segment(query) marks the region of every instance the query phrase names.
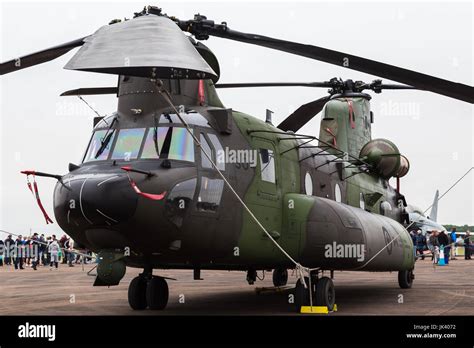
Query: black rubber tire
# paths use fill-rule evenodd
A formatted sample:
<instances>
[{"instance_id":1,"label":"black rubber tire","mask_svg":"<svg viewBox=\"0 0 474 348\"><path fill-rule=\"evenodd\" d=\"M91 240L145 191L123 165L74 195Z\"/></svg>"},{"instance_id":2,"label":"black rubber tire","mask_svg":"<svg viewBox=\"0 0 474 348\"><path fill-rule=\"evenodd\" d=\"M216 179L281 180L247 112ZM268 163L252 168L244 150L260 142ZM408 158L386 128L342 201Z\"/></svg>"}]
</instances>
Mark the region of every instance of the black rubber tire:
<instances>
[{"instance_id":1,"label":"black rubber tire","mask_svg":"<svg viewBox=\"0 0 474 348\"><path fill-rule=\"evenodd\" d=\"M294 303L297 311L299 312L302 306L309 306L310 304L310 298L309 291L308 287L306 288L305 288L300 279L298 279L295 286L294 291ZM309 286L309 281L308 277L305 277L305 279L306 285Z\"/></svg>"},{"instance_id":2,"label":"black rubber tire","mask_svg":"<svg viewBox=\"0 0 474 348\"><path fill-rule=\"evenodd\" d=\"M408 289L412 287L413 283L414 276L413 274L413 270L402 270L404 271L399 271L398 276L398 281L400 288L404 289Z\"/></svg>"},{"instance_id":3,"label":"black rubber tire","mask_svg":"<svg viewBox=\"0 0 474 348\"><path fill-rule=\"evenodd\" d=\"M144 277L136 276L131 282L128 289L128 300L130 307L134 310L143 310L147 308L146 292L147 286L147 281Z\"/></svg>"},{"instance_id":4,"label":"black rubber tire","mask_svg":"<svg viewBox=\"0 0 474 348\"><path fill-rule=\"evenodd\" d=\"M273 271L272 277L273 281L273 285L276 287L286 286L288 279L288 273L287 269L282 269L278 268L274 270Z\"/></svg>"},{"instance_id":5,"label":"black rubber tire","mask_svg":"<svg viewBox=\"0 0 474 348\"><path fill-rule=\"evenodd\" d=\"M334 309L335 299L335 288L333 283L331 279L327 277L321 277L316 284L316 288L315 297L316 306L326 306L330 312Z\"/></svg>"},{"instance_id":6,"label":"black rubber tire","mask_svg":"<svg viewBox=\"0 0 474 348\"><path fill-rule=\"evenodd\" d=\"M169 293L168 287L167 283L165 279L160 277L154 277L149 280L146 290L146 300L149 308L153 310L163 310L166 306L168 301Z\"/></svg>"}]
</instances>

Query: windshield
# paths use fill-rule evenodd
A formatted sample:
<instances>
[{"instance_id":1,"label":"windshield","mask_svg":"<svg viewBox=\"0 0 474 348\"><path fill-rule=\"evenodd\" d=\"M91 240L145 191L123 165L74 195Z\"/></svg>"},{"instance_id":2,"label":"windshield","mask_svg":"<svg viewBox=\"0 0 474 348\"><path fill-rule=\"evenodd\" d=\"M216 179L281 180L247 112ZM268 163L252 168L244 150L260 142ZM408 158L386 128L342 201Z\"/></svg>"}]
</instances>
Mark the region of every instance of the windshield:
<instances>
[{"instance_id":1,"label":"windshield","mask_svg":"<svg viewBox=\"0 0 474 348\"><path fill-rule=\"evenodd\" d=\"M109 142L103 152L96 159L95 157L103 139L107 133L106 129L95 130L91 140L83 162L103 160L120 160L127 161L137 159L164 159L164 158L194 162L194 145L192 137L186 129L182 127L156 127L145 128L116 129Z\"/></svg>"},{"instance_id":2,"label":"windshield","mask_svg":"<svg viewBox=\"0 0 474 348\"><path fill-rule=\"evenodd\" d=\"M84 159L84 162L103 160L107 159L109 155L111 146L114 140L115 134L113 134L110 140L107 145L100 154L96 157L102 144L102 141L105 139L107 132L106 128L101 130L98 130L94 132Z\"/></svg>"},{"instance_id":3,"label":"windshield","mask_svg":"<svg viewBox=\"0 0 474 348\"><path fill-rule=\"evenodd\" d=\"M145 132L145 128L138 128L136 129L121 129L118 134L117 140L113 150L111 159L116 160L123 160L128 161L132 159L136 159L139 153L143 137Z\"/></svg>"}]
</instances>

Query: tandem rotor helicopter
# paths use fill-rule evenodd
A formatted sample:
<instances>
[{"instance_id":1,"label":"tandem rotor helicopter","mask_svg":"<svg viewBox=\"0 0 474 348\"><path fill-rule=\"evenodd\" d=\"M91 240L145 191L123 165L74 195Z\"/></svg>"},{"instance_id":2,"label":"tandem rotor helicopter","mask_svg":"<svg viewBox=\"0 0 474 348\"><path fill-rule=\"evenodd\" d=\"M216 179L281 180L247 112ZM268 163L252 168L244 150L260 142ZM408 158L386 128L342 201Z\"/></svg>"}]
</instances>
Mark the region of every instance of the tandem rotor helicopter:
<instances>
[{"instance_id":1,"label":"tandem rotor helicopter","mask_svg":"<svg viewBox=\"0 0 474 348\"><path fill-rule=\"evenodd\" d=\"M298 307L312 303L333 310L335 305L334 270L397 272L400 288L411 288L414 277L413 243L405 227L410 223L406 200L400 191L399 179L409 172L409 162L389 140L372 138L370 125L374 122L368 91L418 89L433 92L470 103L474 102L473 87L329 49L231 30L226 23L218 24L202 15L184 21L164 14L160 8L149 6L129 20L114 20L91 35L1 64L0 75L53 60L75 48L81 47L64 68L68 69L118 75L117 87L85 88L68 91L62 95L116 94L118 101L117 111L109 116L95 118L92 136L81 164L69 164L69 172L63 176L25 170L26 175L53 177L58 180L54 192L54 213L59 226L80 245L97 253L99 260L94 286L118 285L128 266L144 270L129 284L128 301L133 310L164 309L169 299L166 278L152 274L154 269L188 269L194 271L194 279L200 279L201 270L235 270L247 272L247 281L252 285L260 270L273 270L274 286L286 286L289 269L296 269L295 303ZM217 84L220 72L218 58L201 42L212 36L219 37L274 49L389 79L403 84L385 84L378 80L368 83L334 78L324 82L298 83L282 82ZM223 106L215 88L261 87L299 86L328 88L328 95L300 107L276 127L272 123L270 114L265 121ZM322 110L319 136L297 134L298 130ZM354 258L338 251L357 250L363 251ZM396 187L389 186L389 178L396 178ZM328 254L328 246L337 250Z\"/></svg>"}]
</instances>

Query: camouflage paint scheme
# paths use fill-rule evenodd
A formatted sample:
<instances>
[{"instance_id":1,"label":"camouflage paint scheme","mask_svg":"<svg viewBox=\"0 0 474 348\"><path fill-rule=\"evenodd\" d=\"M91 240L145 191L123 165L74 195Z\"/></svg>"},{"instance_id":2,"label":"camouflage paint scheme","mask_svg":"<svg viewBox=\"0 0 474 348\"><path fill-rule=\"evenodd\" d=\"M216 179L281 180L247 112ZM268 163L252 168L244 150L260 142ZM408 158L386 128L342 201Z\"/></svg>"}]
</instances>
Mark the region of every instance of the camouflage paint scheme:
<instances>
[{"instance_id":1,"label":"camouflage paint scheme","mask_svg":"<svg viewBox=\"0 0 474 348\"><path fill-rule=\"evenodd\" d=\"M356 270L379 271L411 270L414 266L413 247L411 239L403 226L396 192L387 181L374 174L360 174L351 176L358 168L345 168L345 163L334 163L335 153L332 149L299 147L302 141L257 118L225 108L219 99L211 80L204 80L205 102L203 106L198 99L199 81L165 80L165 87L171 91L174 104L188 111L193 110L204 116L210 126L192 125L194 134L216 134L223 148L239 150L268 149L274 153L276 184L263 181L260 174L261 160L255 167L227 162L223 173L258 219L292 257L306 266L332 270ZM195 146L194 163L172 160L170 168L162 166L163 160L97 161L84 163L63 177L63 184L57 183L54 196L54 212L59 224L75 241L96 252L109 251L119 254L129 247L131 254L123 259L128 266L136 267L202 269L254 270L294 267L255 223L225 185L217 211L213 212L199 211L196 206L203 178L218 179L215 169L202 168L200 150ZM336 98L326 104L321 123L321 140L332 143L334 137L323 129L329 127L333 130L338 148L355 156L371 138L368 97ZM147 79L121 76L119 83L117 121L113 128L155 127L155 116L173 112L158 93L154 84ZM178 211L172 200L153 201L137 195L131 187L126 173L120 169L123 165L152 172L154 176L129 173L141 191L156 194L165 192L168 196L176 184L196 178L194 196L187 201L184 209ZM324 257L324 246L335 242L343 244L361 243L365 246L365 261ZM306 195L306 175L311 177L312 195ZM399 234L399 238L367 264L389 242ZM392 210L381 211L381 202L388 202ZM352 105L354 129L349 119L349 101ZM104 122L98 122L96 129L108 128ZM341 189L340 198L335 195L336 185ZM361 196L365 202L365 210L360 208ZM138 116L132 109L142 109ZM115 115L108 117L109 124Z\"/></svg>"}]
</instances>

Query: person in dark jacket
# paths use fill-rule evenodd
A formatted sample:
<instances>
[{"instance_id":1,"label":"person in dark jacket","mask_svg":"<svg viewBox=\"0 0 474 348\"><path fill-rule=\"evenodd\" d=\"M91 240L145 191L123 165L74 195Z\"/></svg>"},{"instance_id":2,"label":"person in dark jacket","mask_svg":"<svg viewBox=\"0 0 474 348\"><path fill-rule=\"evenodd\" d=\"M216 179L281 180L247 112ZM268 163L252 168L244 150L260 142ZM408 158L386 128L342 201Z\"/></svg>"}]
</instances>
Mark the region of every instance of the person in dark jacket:
<instances>
[{"instance_id":1,"label":"person in dark jacket","mask_svg":"<svg viewBox=\"0 0 474 348\"><path fill-rule=\"evenodd\" d=\"M12 238L12 235L8 235L4 242L5 249L5 253L4 255L5 257L4 262L5 260L5 265L11 265L12 261L11 252L12 254L12 249L14 246L15 242Z\"/></svg>"},{"instance_id":2,"label":"person in dark jacket","mask_svg":"<svg viewBox=\"0 0 474 348\"><path fill-rule=\"evenodd\" d=\"M416 253L417 255L421 255L421 259L424 260L425 256L424 255L424 251L426 244L426 238L419 229L417 232L416 241Z\"/></svg>"},{"instance_id":3,"label":"person in dark jacket","mask_svg":"<svg viewBox=\"0 0 474 348\"><path fill-rule=\"evenodd\" d=\"M39 263L39 249L40 245L38 241L38 233L34 233L34 234L30 241L30 255L32 262L32 266L33 270L37 270L37 266Z\"/></svg>"},{"instance_id":4,"label":"person in dark jacket","mask_svg":"<svg viewBox=\"0 0 474 348\"><path fill-rule=\"evenodd\" d=\"M470 240L470 231L466 231L466 233L464 237L465 258L465 260L471 260L471 244L472 244Z\"/></svg>"},{"instance_id":5,"label":"person in dark jacket","mask_svg":"<svg viewBox=\"0 0 474 348\"><path fill-rule=\"evenodd\" d=\"M429 236L429 240L432 250L432 262L433 260L436 264L438 260L435 260L435 258L439 252L440 242L439 244L438 235L438 231L434 230L433 230L430 237Z\"/></svg>"},{"instance_id":6,"label":"person in dark jacket","mask_svg":"<svg viewBox=\"0 0 474 348\"><path fill-rule=\"evenodd\" d=\"M40 264L40 263L44 266L46 265L45 260L46 241L44 234L41 234L39 238L38 239L39 244L38 248L39 252L39 257L38 264Z\"/></svg>"},{"instance_id":7,"label":"person in dark jacket","mask_svg":"<svg viewBox=\"0 0 474 348\"><path fill-rule=\"evenodd\" d=\"M449 263L450 243L450 242L449 238L444 231L441 231L441 232L438 237L438 240L441 247L442 249L444 246L444 254L445 264L447 264Z\"/></svg>"},{"instance_id":8,"label":"person in dark jacket","mask_svg":"<svg viewBox=\"0 0 474 348\"><path fill-rule=\"evenodd\" d=\"M68 253L66 249L65 244L68 239L67 235L64 234L60 239L59 242L58 241L60 247L63 251L62 264L66 264L67 262L68 257Z\"/></svg>"},{"instance_id":9,"label":"person in dark jacket","mask_svg":"<svg viewBox=\"0 0 474 348\"><path fill-rule=\"evenodd\" d=\"M15 269L24 269L23 262L24 264L23 255L24 257L23 239L21 235L19 235L15 241L14 246L14 254L13 258L14 266Z\"/></svg>"}]
</instances>

